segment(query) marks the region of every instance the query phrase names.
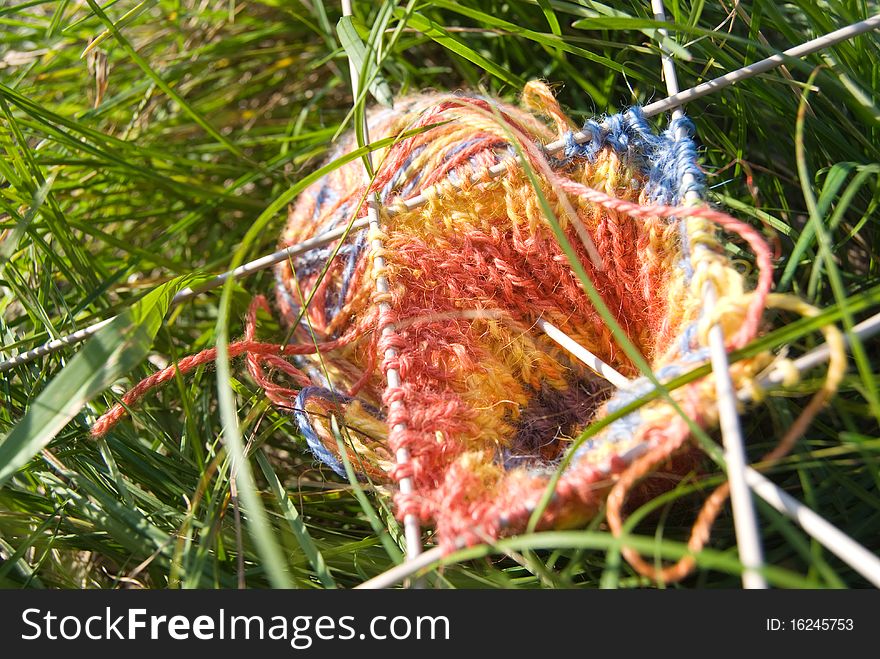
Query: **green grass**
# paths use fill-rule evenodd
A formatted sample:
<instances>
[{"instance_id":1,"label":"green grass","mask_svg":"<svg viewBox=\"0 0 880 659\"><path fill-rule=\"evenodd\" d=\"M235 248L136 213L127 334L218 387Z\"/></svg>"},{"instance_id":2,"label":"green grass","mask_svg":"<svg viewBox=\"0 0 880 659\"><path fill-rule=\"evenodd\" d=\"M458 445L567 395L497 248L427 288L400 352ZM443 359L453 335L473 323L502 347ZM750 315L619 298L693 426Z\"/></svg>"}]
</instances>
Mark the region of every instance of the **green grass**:
<instances>
[{"instance_id":1,"label":"green grass","mask_svg":"<svg viewBox=\"0 0 880 659\"><path fill-rule=\"evenodd\" d=\"M121 319L84 348L63 351L0 375L0 587L343 587L352 587L400 562L402 534L385 497L316 465L289 418L271 407L237 361L181 378L141 404L101 442L89 438L88 427L130 385L168 361L237 336L251 294L270 291L272 277L265 272L169 311L166 298L187 274L217 272L274 249L287 204L320 165L337 134L352 127L373 99L425 89L478 89L514 100L523 82L538 77L552 82L575 121L665 96L649 2L608 3L510 0L356 3L356 18L337 32L338 3L267 0L244 3L199 3L191 0L37 1L0 3L0 328L4 357L125 311ZM879 310L880 49L877 35L867 35L691 104L713 201L772 234L780 249L775 290L800 294L845 328ZM810 428L792 455L771 471L772 479L872 550L880 552L880 401L877 390L878 341L860 343L840 393ZM762 2L741 2L733 15L719 3L667 2L671 37L683 89L874 13L876 3L846 2ZM646 585L623 560L600 515L584 529L525 535L461 552L427 576L431 587L633 587ZM769 507L758 504L770 583L782 587L865 587L865 580ZM709 461L705 471L633 513L631 543L658 561L678 557L698 503L721 477ZM742 417L752 460L769 450L821 382L819 370L806 375L794 394L775 395ZM740 575L730 514L725 511L686 588L736 587ZM772 331L740 352L741 357L766 348L798 354L822 342L817 322L776 313ZM347 53L353 53L370 84L352 108ZM754 266L741 243L725 247L747 270ZM237 463L239 492L230 491L231 463ZM382 53L381 66L364 52ZM367 43L359 61L357 37Z\"/></svg>"}]
</instances>

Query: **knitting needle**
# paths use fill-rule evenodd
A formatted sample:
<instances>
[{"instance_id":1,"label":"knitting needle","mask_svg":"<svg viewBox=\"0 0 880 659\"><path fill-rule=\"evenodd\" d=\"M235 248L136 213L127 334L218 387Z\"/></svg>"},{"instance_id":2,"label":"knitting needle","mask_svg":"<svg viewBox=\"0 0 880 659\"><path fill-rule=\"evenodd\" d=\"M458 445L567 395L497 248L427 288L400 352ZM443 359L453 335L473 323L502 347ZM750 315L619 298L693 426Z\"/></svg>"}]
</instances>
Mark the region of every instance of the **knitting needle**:
<instances>
[{"instance_id":1,"label":"knitting needle","mask_svg":"<svg viewBox=\"0 0 880 659\"><path fill-rule=\"evenodd\" d=\"M538 319L535 324L540 329L549 337L576 357L593 371L608 381L617 388L626 387L631 381L595 355L561 330L543 319Z\"/></svg>"},{"instance_id":2,"label":"knitting needle","mask_svg":"<svg viewBox=\"0 0 880 659\"><path fill-rule=\"evenodd\" d=\"M815 512L787 493L755 469L747 467L745 471L746 480L754 492L770 505L799 524L802 529L864 577L876 587L880 589L880 558L855 541Z\"/></svg>"},{"instance_id":3,"label":"knitting needle","mask_svg":"<svg viewBox=\"0 0 880 659\"><path fill-rule=\"evenodd\" d=\"M340 238L349 230L354 231L367 227L369 222L369 218L362 218L352 223L351 227L340 227L314 238L309 239L257 259L213 278L194 288L186 288L178 292L172 300L172 306L176 306L201 294L219 287L230 278L238 279L268 268L278 263L320 247ZM70 334L51 341L0 362L0 373L43 356L56 352L65 347L84 341L112 321L116 317L111 317Z\"/></svg>"},{"instance_id":4,"label":"knitting needle","mask_svg":"<svg viewBox=\"0 0 880 659\"><path fill-rule=\"evenodd\" d=\"M559 344L592 370L601 375L617 388L625 388L633 382L589 351L559 329L545 321L539 321L538 326ZM812 368L829 360L830 352L828 344L824 342L817 347L791 362L791 366L799 373L803 373ZM849 348L851 335L863 341L880 333L880 312L853 326L852 333L843 335L843 342ZM785 372L776 368L757 380L756 385L761 388L782 384L785 379ZM751 399L751 389L742 389L738 395L738 400L745 402Z\"/></svg>"},{"instance_id":5,"label":"knitting needle","mask_svg":"<svg viewBox=\"0 0 880 659\"><path fill-rule=\"evenodd\" d=\"M439 561L443 556L442 547L436 546L425 551L414 559L397 565L382 573L356 586L355 589L386 589L411 576L423 569Z\"/></svg>"},{"instance_id":6,"label":"knitting needle","mask_svg":"<svg viewBox=\"0 0 880 659\"><path fill-rule=\"evenodd\" d=\"M792 365L798 372L802 372L829 359L830 351L828 344L824 343L793 361ZM850 337L852 335L860 339L866 339L880 332L880 312L853 326L851 334L844 334L843 339L845 344L849 345ZM758 381L759 386L764 387L774 384L781 384L785 377L783 371L775 370Z\"/></svg>"},{"instance_id":7,"label":"knitting needle","mask_svg":"<svg viewBox=\"0 0 880 659\"><path fill-rule=\"evenodd\" d=\"M384 274L386 267L383 255L384 247L381 237L374 237L370 242L374 254L373 258L376 292L385 299L389 297L390 289L387 278ZM421 533L418 517L411 513L404 515L404 531L407 562L414 559L422 552ZM378 193L372 193L367 200L368 213L367 217L370 230L376 236L380 235L379 212L380 199ZM360 72L350 54L348 60L350 70L353 100L356 104L360 91ZM385 368L387 390L399 389L402 383L398 368ZM409 448L402 446L395 452L395 460L398 467L406 465L410 462ZM413 484L411 476L399 479L398 486L402 495L407 496L413 493ZM396 335L396 329L393 323L387 322L377 329L384 338ZM401 411L406 404L398 397L389 404L389 416ZM372 152L367 152L364 172L367 186L371 184L369 169L372 169ZM388 301L382 300L377 303L380 310L380 319L392 313L392 308ZM341 0L343 16L352 16L352 0ZM362 128L365 143L370 141L368 123L364 115ZM386 362L397 357L397 349L387 348L384 355ZM406 432L406 423L398 423L390 431L398 435ZM365 167L368 161L371 167Z\"/></svg>"},{"instance_id":8,"label":"knitting needle","mask_svg":"<svg viewBox=\"0 0 880 659\"><path fill-rule=\"evenodd\" d=\"M808 534L880 589L880 559L812 510L791 496L752 467L745 467L746 480L753 491L771 506L797 523ZM438 546L425 551L414 561L398 565L357 586L356 589L381 589L388 588L442 559L442 549ZM825 343L791 362L799 372L828 361L830 353ZM855 326L851 334L863 340L880 333L880 312ZM782 375L774 372L758 381L761 387L782 382ZM614 372L620 378L628 382L627 378L600 360L603 372ZM593 362L599 359L593 356L586 364L595 370ZM567 336L568 341L561 345L579 345ZM747 399L749 394L745 389L740 398ZM572 350L573 355L577 357L582 353ZM634 452L630 457L636 457L639 452Z\"/></svg>"},{"instance_id":9,"label":"knitting needle","mask_svg":"<svg viewBox=\"0 0 880 659\"><path fill-rule=\"evenodd\" d=\"M880 26L880 14L868 19L837 30L775 55L679 93L643 107L643 113L648 117L654 116L677 104L698 98L779 66L784 62L784 57L803 57ZM319 236L259 258L232 271L220 275L194 289L184 289L172 300L175 305L218 287L230 277L236 278L243 277L340 238L349 229L343 228L328 232ZM0 362L0 373L89 338L112 319L107 319L69 335L52 341ZM427 198L421 194L402 202L408 211L427 202ZM566 144L563 139L544 146L546 151L552 154L562 150ZM501 164L488 169L489 175L494 178L502 175L507 171L507 164ZM574 141L580 144L590 141L592 135L580 131L573 134ZM352 224L351 231L366 227L369 223L367 218L362 218ZM395 208L388 208L385 213L390 217L400 212ZM478 183L480 179L473 175L470 182Z\"/></svg>"},{"instance_id":10,"label":"knitting needle","mask_svg":"<svg viewBox=\"0 0 880 659\"><path fill-rule=\"evenodd\" d=\"M743 586L748 589L766 588L767 584L760 572L763 558L758 522L750 489L745 478L746 459L744 445L736 403L735 391L729 369L729 364L723 331L720 325L716 323L709 329L709 346L714 378L721 431L738 549L744 569L742 575ZM668 94L673 99L679 92L674 60L667 50L661 46L661 61ZM703 303L703 313L711 317L718 296L711 279L707 279L702 291ZM702 202L693 186L694 178L689 172L683 176L682 185L685 190L685 204L691 206ZM655 19L662 22L667 21L662 0L650 0ZM683 118L684 114L679 101L667 106L672 108L672 121ZM684 129L678 129L676 139L687 139ZM658 33L664 38L668 37L668 32L661 28ZM694 250L707 249L704 245L700 244Z\"/></svg>"},{"instance_id":11,"label":"knitting needle","mask_svg":"<svg viewBox=\"0 0 880 659\"><path fill-rule=\"evenodd\" d=\"M667 98L645 106L643 110L647 116L653 116L729 86L738 82L773 69L785 63L787 58L800 58L819 51L874 29L880 26L880 13L869 18L837 30L761 60L682 92L672 94ZM661 29L661 33L667 32Z\"/></svg>"},{"instance_id":12,"label":"knitting needle","mask_svg":"<svg viewBox=\"0 0 880 659\"><path fill-rule=\"evenodd\" d=\"M592 370L602 376L617 388L629 387L632 381L571 338L561 330L546 321L540 320L535 324L555 341ZM830 354L828 343L823 343L790 363L799 374L828 361ZM864 341L880 333L880 312L853 326L852 333L843 335L843 341L846 346L850 346L850 335ZM785 373L777 368L757 380L757 386L761 388L782 384L785 378ZM738 395L738 399L745 402L751 398L751 391L743 388Z\"/></svg>"}]
</instances>

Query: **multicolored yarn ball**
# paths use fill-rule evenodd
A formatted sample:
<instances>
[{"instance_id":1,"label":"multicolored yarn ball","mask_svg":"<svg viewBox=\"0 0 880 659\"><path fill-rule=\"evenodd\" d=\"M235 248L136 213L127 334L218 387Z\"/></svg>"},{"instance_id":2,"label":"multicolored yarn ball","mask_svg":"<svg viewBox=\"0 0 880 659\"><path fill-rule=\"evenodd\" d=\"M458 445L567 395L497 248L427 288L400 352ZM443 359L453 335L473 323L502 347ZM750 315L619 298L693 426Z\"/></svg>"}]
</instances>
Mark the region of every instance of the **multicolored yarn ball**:
<instances>
[{"instance_id":1,"label":"multicolored yarn ball","mask_svg":"<svg viewBox=\"0 0 880 659\"><path fill-rule=\"evenodd\" d=\"M742 347L757 335L767 303L809 313L803 306L770 294L772 271L770 250L756 229L706 205L684 205L687 189L704 192L690 121L681 118L658 134L636 107L583 126L591 140L581 144L572 139L575 128L543 83L530 83L523 92L523 108L480 96L432 93L408 97L369 115L370 138L404 136L375 153L375 177L367 185L360 160L343 165L305 191L291 211L280 241L286 247L347 225L367 213L366 198L376 192L381 200L381 233L351 232L346 238L278 265L275 306L291 329L291 343L281 346L257 341L256 310L269 304L260 296L252 306L245 339L230 346L231 356L246 355L249 371L275 405L290 411L315 457L341 475L345 473L331 417L342 427L354 468L365 478L390 485L411 477L412 493L393 492L399 518L412 514L436 531L435 540L448 549L522 531L571 445L587 427L654 389L593 305L546 217L527 169L515 157L523 153L580 264L623 332L663 383L708 361L708 328L719 322L731 349ZM575 449L541 518L540 528L566 526L593 516L607 500L612 529L621 530L623 504L632 487L674 457L692 451L688 423L662 396L615 421ZM680 410L703 429L717 425L717 409L713 379L705 377L670 392ZM539 319L550 323L632 380L617 390L538 330ZM758 273L753 291L722 249L719 230L738 235L754 253ZM772 357L764 353L730 365L736 389L749 390ZM124 402L129 404L174 373L174 366L138 386ZM695 535L694 548L704 541L724 493L719 494ZM718 297L712 317L703 312L703 289L711 281ZM208 351L176 365L182 372L214 358ZM550 157L539 146L561 138L567 142L562 152ZM331 161L357 147L352 134L340 143ZM95 428L102 433L123 413L111 411ZM388 387L385 372L397 369L401 385ZM391 291L377 294L375 280L384 274ZM395 453L408 448L410 462L396 466ZM492 178L488 168L505 163L507 174ZM427 202L414 208L403 202L420 194Z\"/></svg>"}]
</instances>

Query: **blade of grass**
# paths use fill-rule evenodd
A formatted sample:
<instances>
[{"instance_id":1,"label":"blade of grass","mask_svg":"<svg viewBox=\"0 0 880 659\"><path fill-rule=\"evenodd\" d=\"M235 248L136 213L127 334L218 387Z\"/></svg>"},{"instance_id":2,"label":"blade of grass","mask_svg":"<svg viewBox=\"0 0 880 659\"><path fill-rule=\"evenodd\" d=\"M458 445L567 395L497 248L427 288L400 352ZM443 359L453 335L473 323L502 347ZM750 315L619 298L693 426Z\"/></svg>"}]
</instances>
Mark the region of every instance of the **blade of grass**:
<instances>
[{"instance_id":1,"label":"blade of grass","mask_svg":"<svg viewBox=\"0 0 880 659\"><path fill-rule=\"evenodd\" d=\"M848 303L848 295L832 252L833 245L822 220L816 199L810 184L811 179L806 159L804 141L804 130L806 118L806 103L812 81L819 72L818 67L811 76L804 90L798 110L795 131L796 158L802 190L809 213L809 221L815 233L819 250L820 259L828 273L828 278L836 301L841 308L844 327L856 365L865 387L865 394L874 417L880 423L880 396L873 370L862 342L852 331L855 322Z\"/></svg>"},{"instance_id":2,"label":"blade of grass","mask_svg":"<svg viewBox=\"0 0 880 659\"><path fill-rule=\"evenodd\" d=\"M106 26L108 30L129 56L145 74L195 122L218 142L224 145L232 154L249 162L251 161L239 148L212 126L197 112L157 74L145 59L141 57L128 40L122 35L117 26L107 16L94 0L86 0L90 8Z\"/></svg>"},{"instance_id":3,"label":"blade of grass","mask_svg":"<svg viewBox=\"0 0 880 659\"><path fill-rule=\"evenodd\" d=\"M524 81L503 67L495 63L466 45L441 26L420 13L415 12L407 19L407 24L457 55L471 62L490 74L495 76L512 87L518 89L522 88Z\"/></svg>"},{"instance_id":4,"label":"blade of grass","mask_svg":"<svg viewBox=\"0 0 880 659\"><path fill-rule=\"evenodd\" d=\"M321 552L316 547L299 513L290 500L272 466L262 451L257 450L255 454L256 460L278 501L280 507L304 553L315 571L316 575L325 588L337 588L336 583Z\"/></svg>"},{"instance_id":5,"label":"blade of grass","mask_svg":"<svg viewBox=\"0 0 880 659\"><path fill-rule=\"evenodd\" d=\"M59 431L73 419L86 403L132 369L146 357L176 291L200 279L195 276L182 276L158 287L98 332L54 379L33 402L26 414L0 443L0 487L52 440Z\"/></svg>"},{"instance_id":6,"label":"blade of grass","mask_svg":"<svg viewBox=\"0 0 880 659\"><path fill-rule=\"evenodd\" d=\"M342 16L337 23L337 34L344 50L354 66L363 73L361 79L368 80L370 76L372 53L369 54L355 27L351 16ZM393 106L393 94L387 82L377 73L368 84L368 88L376 101L385 106L389 107Z\"/></svg>"}]
</instances>

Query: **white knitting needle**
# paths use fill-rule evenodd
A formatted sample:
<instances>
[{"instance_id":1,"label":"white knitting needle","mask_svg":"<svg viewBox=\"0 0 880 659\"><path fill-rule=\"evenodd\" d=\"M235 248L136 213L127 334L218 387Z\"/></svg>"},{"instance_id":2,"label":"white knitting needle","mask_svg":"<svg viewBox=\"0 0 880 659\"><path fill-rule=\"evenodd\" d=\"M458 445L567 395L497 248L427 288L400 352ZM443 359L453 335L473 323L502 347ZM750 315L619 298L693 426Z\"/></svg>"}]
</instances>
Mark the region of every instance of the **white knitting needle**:
<instances>
[{"instance_id":1,"label":"white knitting needle","mask_svg":"<svg viewBox=\"0 0 880 659\"><path fill-rule=\"evenodd\" d=\"M579 360L586 365L593 371L604 378L617 388L626 387L631 381L595 355L561 330L543 319L538 319L535 324L540 329L559 345L567 350Z\"/></svg>"},{"instance_id":2,"label":"white knitting needle","mask_svg":"<svg viewBox=\"0 0 880 659\"><path fill-rule=\"evenodd\" d=\"M876 587L880 589L880 558L855 541L815 512L787 493L755 469L747 467L745 471L745 478L754 492L779 512L784 514L800 525L802 529L864 577Z\"/></svg>"},{"instance_id":3,"label":"white knitting needle","mask_svg":"<svg viewBox=\"0 0 880 659\"><path fill-rule=\"evenodd\" d=\"M238 279L268 268L278 263L320 247L340 238L348 231L350 227L340 227L314 238L309 239L257 259L209 280L194 288L182 289L172 300L172 305L177 305L205 292L218 288L229 279ZM39 357L56 352L65 347L84 341L112 321L114 317L99 322L68 335L51 341L0 362L0 372L31 361ZM368 226L369 218L363 218L352 223L351 232Z\"/></svg>"},{"instance_id":4,"label":"white knitting needle","mask_svg":"<svg viewBox=\"0 0 880 659\"><path fill-rule=\"evenodd\" d=\"M793 361L792 364L798 372L803 372L816 365L828 361L830 353L829 345L824 343ZM880 312L853 326L852 333L848 333L843 336L844 343L848 346L850 341L850 336L853 335L860 339L866 339L880 332ZM775 384L781 384L785 377L784 372L776 370L767 375L758 382L759 386L764 387Z\"/></svg>"},{"instance_id":5,"label":"white knitting needle","mask_svg":"<svg viewBox=\"0 0 880 659\"><path fill-rule=\"evenodd\" d=\"M413 514L405 514L404 519L404 530L406 549L406 561L413 561L422 551L421 533L418 518ZM373 260L375 271L380 274L374 279L377 292L385 296L391 291L386 276L382 273L385 269L385 259L381 255L384 250L383 241L379 237L372 239L371 244L374 254ZM376 193L370 195L367 201L368 213L367 220L372 233L380 233L379 212L380 198ZM349 56L349 65L351 78L353 101L356 102L360 92L360 73L354 60ZM386 368L386 385L389 390L401 387L401 378L397 368ZM396 451L395 458L397 466L407 465L411 460L408 447L401 447ZM406 496L413 492L413 483L410 477L400 479L398 486L402 494ZM394 336L397 330L391 322L378 328L383 336ZM343 16L352 16L352 0L341 0ZM389 410L393 413L406 405L402 400L396 399L389 406ZM365 142L370 143L368 121L364 116L362 128ZM388 301L380 301L378 305L382 314L390 312L392 307ZM396 349L388 348L385 352L385 360L392 359L398 355ZM398 422L391 431L400 434L406 431L406 425ZM364 173L367 185L371 183L369 170L365 167ZM365 157L372 164L372 155L369 151Z\"/></svg>"},{"instance_id":6,"label":"white knitting needle","mask_svg":"<svg viewBox=\"0 0 880 659\"><path fill-rule=\"evenodd\" d=\"M427 567L440 560L443 556L442 547L436 546L425 551L416 558L397 565L382 573L356 586L355 589L386 589L398 583L415 574L420 570Z\"/></svg>"},{"instance_id":7,"label":"white knitting needle","mask_svg":"<svg viewBox=\"0 0 880 659\"><path fill-rule=\"evenodd\" d=\"M559 344L592 370L601 375L617 388L624 388L630 385L632 381L608 364L586 349L558 328L545 321L539 321L537 325ZM828 361L830 354L829 345L825 342L791 362L791 366L800 374L809 369ZM842 337L844 344L849 348L851 335L863 341L880 333L880 311L852 327L852 332ZM787 374L781 370L773 370L756 381L757 387L764 388L783 383ZM738 395L739 400L744 402L751 399L751 390L743 389Z\"/></svg>"},{"instance_id":8,"label":"white knitting needle","mask_svg":"<svg viewBox=\"0 0 880 659\"><path fill-rule=\"evenodd\" d=\"M767 584L759 571L763 563L763 555L757 518L751 493L745 478L746 459L743 439L736 404L735 390L730 374L724 335L720 324L714 324L709 331L709 346L715 384L720 426L725 452L725 460L738 549L744 569L742 575L743 586L748 589L766 588ZM661 46L661 61L668 94L674 98L679 92L674 60L667 50ZM710 317L713 313L717 295L714 284L708 279L703 288L703 313ZM685 205L701 204L701 199L691 184L695 182L692 174L686 173L681 182L685 190ZM651 0L652 9L656 20L666 22L666 17L662 0ZM672 120L683 118L684 114L679 104L674 104L672 112ZM675 138L686 139L686 133L681 128ZM662 28L659 32L665 39L669 33ZM694 250L707 249L704 245L700 244Z\"/></svg>"},{"instance_id":9,"label":"white knitting needle","mask_svg":"<svg viewBox=\"0 0 880 659\"><path fill-rule=\"evenodd\" d=\"M646 117L654 116L678 104L701 97L753 76L770 70L784 63L785 57L802 57L863 33L880 26L880 14L871 18L840 29L725 75L644 107L643 112ZM300 243L259 258L232 271L220 275L196 288L183 290L174 299L172 304L178 304L191 298L200 293L219 287L226 279L243 277L340 238L347 230L343 228L334 230ZM112 319L107 319L69 335L49 342L31 350L0 362L0 372L49 354L80 342L91 336ZM426 198L421 194L403 202L406 209L412 209L426 202ZM559 140L545 146L548 153L555 153L565 148L565 141ZM504 164L489 169L490 176L495 177L503 175L508 167ZM572 136L577 143L585 143L592 138L588 133L578 132ZM355 221L350 229L357 230L368 226L368 217ZM398 212L395 208L388 208L385 213L391 217ZM475 175L471 183L480 182Z\"/></svg>"}]
</instances>

